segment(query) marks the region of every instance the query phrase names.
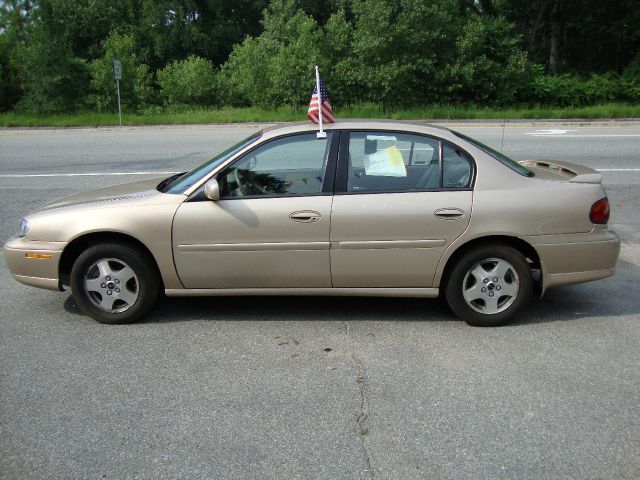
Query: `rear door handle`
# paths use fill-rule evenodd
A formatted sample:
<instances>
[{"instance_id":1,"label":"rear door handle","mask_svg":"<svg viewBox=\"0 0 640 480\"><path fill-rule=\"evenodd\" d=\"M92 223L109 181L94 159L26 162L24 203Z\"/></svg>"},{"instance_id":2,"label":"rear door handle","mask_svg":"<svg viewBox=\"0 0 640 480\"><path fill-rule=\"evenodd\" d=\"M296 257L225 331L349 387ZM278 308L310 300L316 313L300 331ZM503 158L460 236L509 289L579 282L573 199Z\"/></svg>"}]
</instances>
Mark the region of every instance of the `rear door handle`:
<instances>
[{"instance_id":1,"label":"rear door handle","mask_svg":"<svg viewBox=\"0 0 640 480\"><path fill-rule=\"evenodd\" d=\"M458 219L464 217L464 211L460 209L456 208L442 208L434 211L434 217L442 219L451 220Z\"/></svg>"},{"instance_id":2,"label":"rear door handle","mask_svg":"<svg viewBox=\"0 0 640 480\"><path fill-rule=\"evenodd\" d=\"M304 210L306 211L301 211L293 212L288 216L292 221L300 223L315 223L319 222L321 218L321 214L316 211Z\"/></svg>"}]
</instances>

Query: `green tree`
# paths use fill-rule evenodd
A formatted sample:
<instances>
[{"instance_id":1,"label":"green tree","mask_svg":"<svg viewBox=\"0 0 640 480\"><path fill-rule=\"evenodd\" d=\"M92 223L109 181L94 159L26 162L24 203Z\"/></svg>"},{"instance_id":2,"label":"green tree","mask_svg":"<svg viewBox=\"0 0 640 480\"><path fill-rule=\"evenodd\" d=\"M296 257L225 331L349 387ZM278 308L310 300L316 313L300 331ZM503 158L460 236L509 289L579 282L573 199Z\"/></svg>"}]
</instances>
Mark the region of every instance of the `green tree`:
<instances>
[{"instance_id":1,"label":"green tree","mask_svg":"<svg viewBox=\"0 0 640 480\"><path fill-rule=\"evenodd\" d=\"M16 104L22 93L22 89L15 57L16 49L25 39L28 27L30 26L33 6L30 0L11 0L0 2L0 111L9 110Z\"/></svg>"},{"instance_id":2,"label":"green tree","mask_svg":"<svg viewBox=\"0 0 640 480\"><path fill-rule=\"evenodd\" d=\"M314 65L326 65L326 58L322 53L323 33L315 21L298 8L295 0L273 0L265 13L263 22L264 31L260 36L246 39L242 44L236 45L227 62L222 66L219 76L220 89L233 104L250 104L262 107L275 107L283 104L298 105L308 100L313 87Z\"/></svg>"},{"instance_id":3,"label":"green tree","mask_svg":"<svg viewBox=\"0 0 640 480\"><path fill-rule=\"evenodd\" d=\"M142 0L140 11L140 26L136 31L136 38L141 46L152 52L151 66L155 68L160 68L172 61L184 59L192 54L212 61L214 65L219 65L226 61L233 45L243 40L246 35L254 36L260 33L260 20L262 11L267 5L267 0Z\"/></svg>"},{"instance_id":4,"label":"green tree","mask_svg":"<svg viewBox=\"0 0 640 480\"><path fill-rule=\"evenodd\" d=\"M351 91L353 100L375 102L390 105L432 102L439 100L442 90L439 78L442 65L450 61L454 45L456 26L455 21L456 3L448 1L426 2L419 0L352 0L351 7L353 14L352 55L344 58L335 65L335 76L349 87L339 87L341 92Z\"/></svg>"},{"instance_id":5,"label":"green tree","mask_svg":"<svg viewBox=\"0 0 640 480\"><path fill-rule=\"evenodd\" d=\"M24 95L16 106L17 110L42 113L67 112L77 110L88 91L90 74L87 63L82 59L74 56L68 43L58 39L51 39L45 27L37 26L30 34L26 44L18 46L16 54Z\"/></svg>"},{"instance_id":6,"label":"green tree","mask_svg":"<svg viewBox=\"0 0 640 480\"><path fill-rule=\"evenodd\" d=\"M520 0L501 0L496 2L498 14L503 16L515 25L520 31L529 60L551 70L551 51L555 50L553 56L558 72L571 72L585 75L594 72L604 72L621 73L625 68L640 51L640 11L637 0L620 0L612 1L590 0L531 0L524 2Z\"/></svg>"},{"instance_id":7,"label":"green tree","mask_svg":"<svg viewBox=\"0 0 640 480\"><path fill-rule=\"evenodd\" d=\"M469 100L482 104L489 104L495 102L502 104L512 103L521 88L526 84L528 71L526 52L520 49L521 39L510 22L501 17L471 15L460 31L451 60L444 68L446 82L451 100L460 101Z\"/></svg>"}]
</instances>

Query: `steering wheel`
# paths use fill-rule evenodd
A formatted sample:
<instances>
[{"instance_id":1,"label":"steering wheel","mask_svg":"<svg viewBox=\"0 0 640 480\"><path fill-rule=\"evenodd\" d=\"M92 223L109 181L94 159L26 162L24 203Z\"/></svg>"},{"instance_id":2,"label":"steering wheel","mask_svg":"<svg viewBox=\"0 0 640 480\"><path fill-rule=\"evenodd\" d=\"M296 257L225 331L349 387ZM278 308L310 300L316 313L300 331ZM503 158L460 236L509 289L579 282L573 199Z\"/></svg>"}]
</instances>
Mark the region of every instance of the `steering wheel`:
<instances>
[{"instance_id":1,"label":"steering wheel","mask_svg":"<svg viewBox=\"0 0 640 480\"><path fill-rule=\"evenodd\" d=\"M241 194L244 196L246 195L246 191L244 185L244 183L240 180L239 169L234 167L233 172L233 176L235 181L237 185L237 187Z\"/></svg>"},{"instance_id":2,"label":"steering wheel","mask_svg":"<svg viewBox=\"0 0 640 480\"><path fill-rule=\"evenodd\" d=\"M244 196L248 195L247 190L247 184L251 186L261 194L270 194L265 188L249 178L245 174L239 173L241 169L235 168L233 171L233 176L236 183L241 194Z\"/></svg>"}]
</instances>

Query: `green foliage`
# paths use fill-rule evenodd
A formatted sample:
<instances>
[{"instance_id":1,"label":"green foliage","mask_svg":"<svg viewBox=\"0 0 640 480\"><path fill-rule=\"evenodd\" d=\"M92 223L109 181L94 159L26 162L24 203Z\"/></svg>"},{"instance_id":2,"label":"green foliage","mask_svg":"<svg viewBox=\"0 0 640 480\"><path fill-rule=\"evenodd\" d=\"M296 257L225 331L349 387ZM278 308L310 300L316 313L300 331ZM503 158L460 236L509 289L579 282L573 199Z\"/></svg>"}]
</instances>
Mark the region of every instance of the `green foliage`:
<instances>
[{"instance_id":1,"label":"green foliage","mask_svg":"<svg viewBox=\"0 0 640 480\"><path fill-rule=\"evenodd\" d=\"M282 104L293 105L308 102L313 86L314 73L313 66L317 64L325 65L321 49L324 40L322 31L314 20L297 8L295 0L273 0L265 12L264 23L265 31L257 38L248 38L241 44L235 47L228 60L222 67L219 76L220 90L231 105L244 105L251 104L260 107L271 108Z\"/></svg>"},{"instance_id":2,"label":"green foliage","mask_svg":"<svg viewBox=\"0 0 640 480\"><path fill-rule=\"evenodd\" d=\"M122 99L125 112L148 111L216 104L270 108L284 106L305 108L314 84L314 65L319 65L335 107L367 103L380 104L385 111L432 104L499 106L523 104L536 105L580 106L613 101L640 102L640 11L635 0L529 0L254 0L13 0L0 3L0 111L15 109L34 112L70 112L88 108L101 112L114 112L117 104L110 60L118 57L123 63ZM548 77L551 38L555 44L554 70L563 74Z\"/></svg>"},{"instance_id":3,"label":"green foliage","mask_svg":"<svg viewBox=\"0 0 640 480\"><path fill-rule=\"evenodd\" d=\"M542 74L542 68L538 66L527 90L526 100L535 104L574 107L607 103L622 100L636 102L640 101L640 83L637 78L628 78L611 74L594 74L586 78L571 74L565 74L554 76Z\"/></svg>"},{"instance_id":4,"label":"green foliage","mask_svg":"<svg viewBox=\"0 0 640 480\"><path fill-rule=\"evenodd\" d=\"M140 43L152 53L151 65L157 68L161 68L172 61L183 59L193 55L208 59L215 65L219 65L226 60L233 45L243 40L246 35L256 35L260 33L260 20L262 11L267 5L267 0L179 0L133 0L140 5L138 14L139 22L134 28Z\"/></svg>"},{"instance_id":5,"label":"green foliage","mask_svg":"<svg viewBox=\"0 0 640 480\"><path fill-rule=\"evenodd\" d=\"M514 31L512 24L500 17L474 16L464 25L456 43L456 48L451 62L444 67L451 95L458 101L469 101L485 104L497 103L503 105L513 101L526 76L527 68L526 54L519 47L520 38Z\"/></svg>"},{"instance_id":6,"label":"green foliage","mask_svg":"<svg viewBox=\"0 0 640 480\"><path fill-rule=\"evenodd\" d=\"M388 107L438 101L510 102L524 81L527 65L525 53L518 47L520 39L511 24L501 17L457 16L458 4L454 1L426 2L419 0L350 0L351 22L342 9L334 13L322 28L312 19L298 9L294 0L274 0L265 14L265 30L261 36L247 39L233 50L228 62L222 67L220 81L224 97L237 105L250 104L267 107L282 104L296 104L306 100L312 87L314 63L320 65L326 82L335 103L368 102L380 103Z\"/></svg>"},{"instance_id":7,"label":"green foliage","mask_svg":"<svg viewBox=\"0 0 640 480\"><path fill-rule=\"evenodd\" d=\"M5 111L14 104L19 93L19 85L16 76L16 71L11 59L11 53L14 46L13 39L4 32L0 36L0 111Z\"/></svg>"},{"instance_id":8,"label":"green foliage","mask_svg":"<svg viewBox=\"0 0 640 480\"><path fill-rule=\"evenodd\" d=\"M591 76L582 84L583 100L579 105L592 105L605 103L609 103L620 97L620 85L619 78L612 74L608 73L609 74L595 74Z\"/></svg>"},{"instance_id":9,"label":"green foliage","mask_svg":"<svg viewBox=\"0 0 640 480\"><path fill-rule=\"evenodd\" d=\"M212 105L214 98L215 76L213 67L209 61L199 57L192 56L185 60L173 62L157 72L157 80L161 90L160 94L165 104L174 105Z\"/></svg>"},{"instance_id":10,"label":"green foliage","mask_svg":"<svg viewBox=\"0 0 640 480\"><path fill-rule=\"evenodd\" d=\"M141 62L136 49L133 35L122 35L114 32L106 40L104 44L104 57L93 61L90 65L91 77L91 92L87 99L87 106L99 112L114 111L117 107L116 87L113 75L112 60L117 59L121 60L122 70L122 79L120 83L120 92L123 111L134 111L150 104L153 100L152 77L148 65Z\"/></svg>"},{"instance_id":11,"label":"green foliage","mask_svg":"<svg viewBox=\"0 0 640 480\"><path fill-rule=\"evenodd\" d=\"M622 97L629 101L636 102L640 102L640 50L638 53L623 72L620 80Z\"/></svg>"},{"instance_id":12,"label":"green foliage","mask_svg":"<svg viewBox=\"0 0 640 480\"><path fill-rule=\"evenodd\" d=\"M69 43L50 41L46 31L40 30L32 33L29 42L17 48L16 54L19 73L23 83L24 95L15 107L18 111L46 113L74 111L81 105L89 87L89 70L86 60L73 56Z\"/></svg>"}]
</instances>

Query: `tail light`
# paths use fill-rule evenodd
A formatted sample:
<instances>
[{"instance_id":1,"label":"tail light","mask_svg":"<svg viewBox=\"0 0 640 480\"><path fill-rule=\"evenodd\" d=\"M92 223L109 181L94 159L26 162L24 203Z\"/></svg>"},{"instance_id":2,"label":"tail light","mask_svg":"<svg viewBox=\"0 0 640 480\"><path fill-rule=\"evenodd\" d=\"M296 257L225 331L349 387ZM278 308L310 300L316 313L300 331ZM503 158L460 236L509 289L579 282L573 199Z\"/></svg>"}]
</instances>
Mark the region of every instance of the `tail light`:
<instances>
[{"instance_id":1,"label":"tail light","mask_svg":"<svg viewBox=\"0 0 640 480\"><path fill-rule=\"evenodd\" d=\"M610 208L609 203L606 197L599 200L592 205L590 212L590 219L592 223L597 224L605 224L609 221L610 213Z\"/></svg>"}]
</instances>

